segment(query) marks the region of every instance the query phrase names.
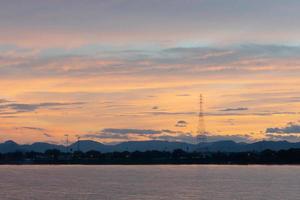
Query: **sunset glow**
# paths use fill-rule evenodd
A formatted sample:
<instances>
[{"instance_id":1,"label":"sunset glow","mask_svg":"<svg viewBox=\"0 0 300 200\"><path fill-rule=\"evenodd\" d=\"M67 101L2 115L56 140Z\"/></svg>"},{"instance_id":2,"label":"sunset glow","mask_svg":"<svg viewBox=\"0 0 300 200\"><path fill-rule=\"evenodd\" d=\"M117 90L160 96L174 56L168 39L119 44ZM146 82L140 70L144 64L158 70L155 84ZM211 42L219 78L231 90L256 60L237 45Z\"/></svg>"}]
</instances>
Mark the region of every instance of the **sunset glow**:
<instances>
[{"instance_id":1,"label":"sunset glow","mask_svg":"<svg viewBox=\"0 0 300 200\"><path fill-rule=\"evenodd\" d=\"M106 143L112 143L131 140L149 140L158 139L194 142L197 131L199 104L199 94L203 94L205 126L211 140L228 139L239 141L253 141L262 139L300 141L298 125L300 113L300 26L299 1L292 0L283 4L276 0L269 4L257 0L245 1L219 1L215 0L163 1L126 0L104 1L68 1L64 0L42 1L35 0L19 1L12 0L0 2L0 141L12 140L22 143L41 141L64 144L67 133L74 142L76 134L85 139L91 139ZM293 131L285 131L284 127L290 127ZM267 132L276 127L279 131Z\"/></svg>"}]
</instances>

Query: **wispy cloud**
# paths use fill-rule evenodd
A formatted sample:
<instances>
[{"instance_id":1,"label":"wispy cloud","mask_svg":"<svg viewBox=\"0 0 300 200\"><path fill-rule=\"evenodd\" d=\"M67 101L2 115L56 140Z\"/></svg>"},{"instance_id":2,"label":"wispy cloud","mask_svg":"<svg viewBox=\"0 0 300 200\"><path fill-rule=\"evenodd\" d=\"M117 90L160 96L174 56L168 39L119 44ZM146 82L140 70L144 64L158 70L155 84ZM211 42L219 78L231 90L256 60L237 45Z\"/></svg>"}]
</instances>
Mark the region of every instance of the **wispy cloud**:
<instances>
[{"instance_id":1,"label":"wispy cloud","mask_svg":"<svg viewBox=\"0 0 300 200\"><path fill-rule=\"evenodd\" d=\"M4 99L0 99L0 104L7 103L11 101Z\"/></svg>"},{"instance_id":2,"label":"wispy cloud","mask_svg":"<svg viewBox=\"0 0 300 200\"><path fill-rule=\"evenodd\" d=\"M225 74L236 73L241 74L246 72L251 73L266 71L287 71L294 70L299 71L300 46L275 45L250 44L246 45L217 47L201 47L169 48L152 50L146 51L142 50L128 51L125 55L123 51L108 51L99 46L99 55L84 54L84 49L73 49L66 52L62 51L59 55L51 56L46 56L39 54L20 58L19 55L2 56L0 62L3 66L0 70L2 76L19 76L23 77L50 76L89 76L97 74L128 74L132 73L144 76L158 74L162 75L175 74L185 74L190 75L201 72L207 75L211 72ZM190 94L179 94L176 96L186 96Z\"/></svg>"},{"instance_id":3,"label":"wispy cloud","mask_svg":"<svg viewBox=\"0 0 300 200\"><path fill-rule=\"evenodd\" d=\"M0 105L0 114L4 115L21 113L26 112L31 112L35 111L39 109L49 109L68 108L69 106L82 105L85 103L83 102L69 102L65 103L55 102L44 102L42 103L31 104L19 103L13 103ZM12 111L7 111L7 110L11 110Z\"/></svg>"},{"instance_id":4,"label":"wispy cloud","mask_svg":"<svg viewBox=\"0 0 300 200\"><path fill-rule=\"evenodd\" d=\"M193 133L180 131L166 129L158 130L154 130L132 129L114 129L110 128L108 129L103 129L102 131L94 133L89 133L81 136L85 138L102 139L104 140L109 139L121 141L125 141L129 140L136 139L136 136L144 136L144 139L157 140L177 141L194 143L198 142L197 137L192 134ZM232 140L238 142L247 142L254 141L253 136L245 134L243 135L227 135L209 134L207 137L208 141L211 142L223 140Z\"/></svg>"},{"instance_id":5,"label":"wispy cloud","mask_svg":"<svg viewBox=\"0 0 300 200\"><path fill-rule=\"evenodd\" d=\"M122 129L106 128L108 129L104 129L100 132L109 133L126 134L138 134L143 135L158 134L162 132L157 130L153 130L147 129L149 130L143 129Z\"/></svg>"},{"instance_id":6,"label":"wispy cloud","mask_svg":"<svg viewBox=\"0 0 300 200\"><path fill-rule=\"evenodd\" d=\"M176 96L183 97L187 97L192 95L189 94L177 94Z\"/></svg>"},{"instance_id":7,"label":"wispy cloud","mask_svg":"<svg viewBox=\"0 0 300 200\"><path fill-rule=\"evenodd\" d=\"M53 136L52 135L47 133L43 133L44 136L48 138L52 138Z\"/></svg>"},{"instance_id":8,"label":"wispy cloud","mask_svg":"<svg viewBox=\"0 0 300 200\"><path fill-rule=\"evenodd\" d=\"M300 142L300 138L299 135L288 135L284 134L286 135L272 134L267 134L266 136L268 140L281 141L297 142Z\"/></svg>"},{"instance_id":9,"label":"wispy cloud","mask_svg":"<svg viewBox=\"0 0 300 200\"><path fill-rule=\"evenodd\" d=\"M226 112L235 111L245 111L249 109L244 107L240 107L238 108L229 108L221 109L220 111Z\"/></svg>"},{"instance_id":10,"label":"wispy cloud","mask_svg":"<svg viewBox=\"0 0 300 200\"><path fill-rule=\"evenodd\" d=\"M181 120L177 121L178 122L174 125L177 127L186 127L188 124L189 123L183 120Z\"/></svg>"},{"instance_id":11,"label":"wispy cloud","mask_svg":"<svg viewBox=\"0 0 300 200\"><path fill-rule=\"evenodd\" d=\"M157 106L153 106L152 109L155 110L159 109L159 107Z\"/></svg>"},{"instance_id":12,"label":"wispy cloud","mask_svg":"<svg viewBox=\"0 0 300 200\"><path fill-rule=\"evenodd\" d=\"M39 131L46 131L46 129L38 127L19 127L22 129L34 130Z\"/></svg>"},{"instance_id":13,"label":"wispy cloud","mask_svg":"<svg viewBox=\"0 0 300 200\"><path fill-rule=\"evenodd\" d=\"M126 140L133 139L137 137L137 136L141 136L151 138L156 136L153 135L160 135L164 133L170 134L174 134L178 133L177 131L173 131L166 129L161 130L145 129L122 129L110 128L106 128L98 132L90 133L82 135L82 137L88 138L101 139L109 139Z\"/></svg>"},{"instance_id":14,"label":"wispy cloud","mask_svg":"<svg viewBox=\"0 0 300 200\"><path fill-rule=\"evenodd\" d=\"M271 133L288 134L299 134L300 132L300 126L299 124L291 123L293 122L289 123L288 122L287 126L279 128L278 127L274 128L268 128L266 129L266 133Z\"/></svg>"},{"instance_id":15,"label":"wispy cloud","mask_svg":"<svg viewBox=\"0 0 300 200\"><path fill-rule=\"evenodd\" d=\"M159 115L195 115L198 113L194 112L172 112L162 111L158 111L156 112L145 112L144 114Z\"/></svg>"}]
</instances>

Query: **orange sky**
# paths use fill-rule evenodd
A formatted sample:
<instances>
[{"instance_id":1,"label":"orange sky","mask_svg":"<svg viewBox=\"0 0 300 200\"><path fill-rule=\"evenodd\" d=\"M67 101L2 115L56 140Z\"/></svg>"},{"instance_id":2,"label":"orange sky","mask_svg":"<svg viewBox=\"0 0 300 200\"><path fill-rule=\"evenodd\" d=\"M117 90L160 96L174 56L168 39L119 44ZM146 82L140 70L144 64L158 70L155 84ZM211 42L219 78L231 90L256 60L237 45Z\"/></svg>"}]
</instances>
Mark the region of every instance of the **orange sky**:
<instances>
[{"instance_id":1,"label":"orange sky","mask_svg":"<svg viewBox=\"0 0 300 200\"><path fill-rule=\"evenodd\" d=\"M31 143L35 141L44 141L63 144L67 133L73 141L78 134L83 138L96 140L107 143L131 140L165 139L179 141L194 142L197 131L199 93L203 95L205 124L210 140L231 139L238 141L250 141L262 139L298 141L300 132L299 117L300 95L300 78L299 13L296 8L300 1L291 0L284 6L276 1L260 1L242 2L237 4L232 0L225 4L215 0L189 1L183 5L182 1L129 1L118 0L110 1L76 1L70 6L67 1L51 1L44 2L33 0L22 3L14 1L0 2L0 141L13 140L22 143Z\"/></svg>"}]
</instances>

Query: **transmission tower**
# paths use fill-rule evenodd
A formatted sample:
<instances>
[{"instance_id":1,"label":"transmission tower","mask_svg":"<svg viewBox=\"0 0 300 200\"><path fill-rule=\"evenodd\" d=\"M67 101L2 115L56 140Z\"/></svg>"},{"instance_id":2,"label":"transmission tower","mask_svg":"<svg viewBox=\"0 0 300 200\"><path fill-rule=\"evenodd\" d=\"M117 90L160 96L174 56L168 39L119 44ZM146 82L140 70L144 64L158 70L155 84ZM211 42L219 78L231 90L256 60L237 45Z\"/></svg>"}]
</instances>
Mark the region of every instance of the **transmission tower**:
<instances>
[{"instance_id":1,"label":"transmission tower","mask_svg":"<svg viewBox=\"0 0 300 200\"><path fill-rule=\"evenodd\" d=\"M197 141L200 143L206 142L207 140L207 134L205 130L204 114L203 111L203 98L202 94L200 94L199 99L199 107L198 120L197 135L198 133L197 137Z\"/></svg>"}]
</instances>

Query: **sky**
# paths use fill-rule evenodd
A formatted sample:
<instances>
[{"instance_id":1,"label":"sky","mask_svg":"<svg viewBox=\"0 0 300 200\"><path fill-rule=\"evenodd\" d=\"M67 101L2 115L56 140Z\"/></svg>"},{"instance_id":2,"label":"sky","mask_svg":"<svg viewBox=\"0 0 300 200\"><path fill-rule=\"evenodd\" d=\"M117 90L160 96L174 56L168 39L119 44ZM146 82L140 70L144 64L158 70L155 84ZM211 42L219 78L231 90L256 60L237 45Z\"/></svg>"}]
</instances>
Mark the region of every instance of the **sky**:
<instances>
[{"instance_id":1,"label":"sky","mask_svg":"<svg viewBox=\"0 0 300 200\"><path fill-rule=\"evenodd\" d=\"M199 95L203 94L204 122L209 141L223 140L227 139L242 142L251 142L259 140L277 140L300 141L300 20L300 0L163 0L53 0L49 1L31 0L0 0L0 141L13 140L20 143L29 143L40 141L64 144L68 133L70 141L75 141L77 136L105 143L115 143L132 140L162 140L192 142L196 142L199 106Z\"/></svg>"}]
</instances>

